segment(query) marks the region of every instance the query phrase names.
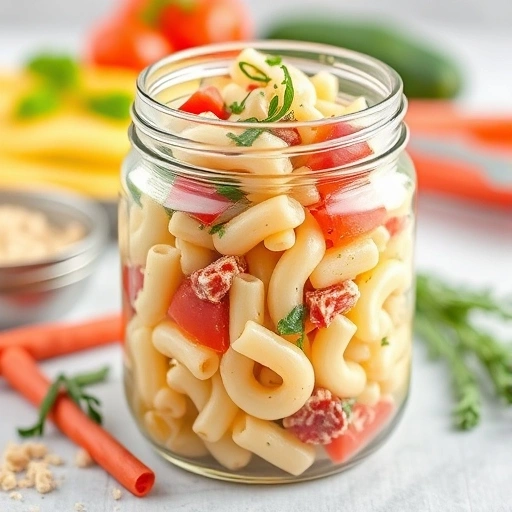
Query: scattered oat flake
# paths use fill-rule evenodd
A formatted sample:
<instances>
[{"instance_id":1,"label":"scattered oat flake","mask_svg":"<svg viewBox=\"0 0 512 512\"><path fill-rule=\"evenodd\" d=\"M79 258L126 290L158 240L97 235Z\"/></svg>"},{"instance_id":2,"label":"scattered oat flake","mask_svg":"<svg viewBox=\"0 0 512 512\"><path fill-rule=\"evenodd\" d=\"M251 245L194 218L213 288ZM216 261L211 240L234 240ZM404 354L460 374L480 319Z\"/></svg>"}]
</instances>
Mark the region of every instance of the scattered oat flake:
<instances>
[{"instance_id":1,"label":"scattered oat flake","mask_svg":"<svg viewBox=\"0 0 512 512\"><path fill-rule=\"evenodd\" d=\"M74 510L77 512L85 512L86 510L85 504L78 502L74 504Z\"/></svg>"},{"instance_id":2,"label":"scattered oat flake","mask_svg":"<svg viewBox=\"0 0 512 512\"><path fill-rule=\"evenodd\" d=\"M48 455L48 449L46 445L42 443L30 442L24 444L28 454L31 459L41 459Z\"/></svg>"},{"instance_id":3,"label":"scattered oat flake","mask_svg":"<svg viewBox=\"0 0 512 512\"><path fill-rule=\"evenodd\" d=\"M44 457L43 461L50 465L55 466L60 466L64 464L64 460L58 455L53 453L49 453Z\"/></svg>"},{"instance_id":4,"label":"scattered oat flake","mask_svg":"<svg viewBox=\"0 0 512 512\"><path fill-rule=\"evenodd\" d=\"M9 498L16 501L22 501L23 499L23 497L21 493L14 491L9 494Z\"/></svg>"},{"instance_id":5,"label":"scattered oat flake","mask_svg":"<svg viewBox=\"0 0 512 512\"><path fill-rule=\"evenodd\" d=\"M85 468L94 465L94 462L92 458L88 452L84 449L80 448L77 452L75 456L75 465L80 468Z\"/></svg>"},{"instance_id":6,"label":"scattered oat flake","mask_svg":"<svg viewBox=\"0 0 512 512\"><path fill-rule=\"evenodd\" d=\"M119 500L120 499L122 495L122 491L118 488L113 488L112 491L112 496L115 500Z\"/></svg>"},{"instance_id":7,"label":"scattered oat flake","mask_svg":"<svg viewBox=\"0 0 512 512\"><path fill-rule=\"evenodd\" d=\"M11 471L4 467L0 469L0 489L3 491L11 491L17 487L17 482L15 474Z\"/></svg>"}]
</instances>

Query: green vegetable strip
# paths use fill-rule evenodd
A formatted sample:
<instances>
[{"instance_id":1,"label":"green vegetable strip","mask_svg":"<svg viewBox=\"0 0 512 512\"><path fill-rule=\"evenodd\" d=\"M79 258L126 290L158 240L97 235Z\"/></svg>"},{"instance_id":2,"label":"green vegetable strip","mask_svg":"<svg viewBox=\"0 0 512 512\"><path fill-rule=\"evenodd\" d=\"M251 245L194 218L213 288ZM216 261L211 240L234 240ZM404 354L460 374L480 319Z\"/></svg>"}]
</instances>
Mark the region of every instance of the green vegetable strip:
<instances>
[{"instance_id":1,"label":"green vegetable strip","mask_svg":"<svg viewBox=\"0 0 512 512\"><path fill-rule=\"evenodd\" d=\"M102 416L97 408L101 402L95 397L85 393L83 387L101 382L107 378L109 371L109 367L104 367L96 371L80 374L73 377L68 377L64 374L60 374L51 385L40 407L38 419L34 426L24 429L22 428L18 429L18 434L23 437L41 436L44 432L44 425L47 417L54 405L58 397L61 390L67 393L71 400L76 403L78 407L83 408L84 401L87 415L94 421L101 424L102 420Z\"/></svg>"},{"instance_id":2,"label":"green vegetable strip","mask_svg":"<svg viewBox=\"0 0 512 512\"><path fill-rule=\"evenodd\" d=\"M454 424L458 429L468 430L476 426L480 420L481 401L478 386L473 374L464 361L462 355L457 348L441 329L439 329L429 317L422 313L417 313L414 325L416 333L426 342L429 348L430 355L435 358L443 358L447 363L451 371L453 388L457 401L453 411Z\"/></svg>"}]
</instances>

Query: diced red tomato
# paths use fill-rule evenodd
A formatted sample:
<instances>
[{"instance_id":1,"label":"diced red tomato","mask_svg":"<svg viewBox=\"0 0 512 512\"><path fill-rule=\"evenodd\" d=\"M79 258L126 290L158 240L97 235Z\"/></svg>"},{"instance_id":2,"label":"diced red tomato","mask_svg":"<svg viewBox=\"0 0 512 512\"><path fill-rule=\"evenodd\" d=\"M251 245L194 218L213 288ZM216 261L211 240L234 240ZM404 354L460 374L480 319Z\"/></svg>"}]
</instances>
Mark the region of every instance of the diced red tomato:
<instances>
[{"instance_id":1,"label":"diced red tomato","mask_svg":"<svg viewBox=\"0 0 512 512\"><path fill-rule=\"evenodd\" d=\"M207 112L211 112L221 119L228 119L229 113L226 111L223 99L218 89L213 86L206 86L193 93L190 97L178 110L198 115Z\"/></svg>"},{"instance_id":2,"label":"diced red tomato","mask_svg":"<svg viewBox=\"0 0 512 512\"><path fill-rule=\"evenodd\" d=\"M354 144L349 147L339 148L313 154L307 157L303 164L307 166L314 171L335 168L355 162L366 157L370 156L373 152L369 145L365 142ZM347 123L342 122L324 126L318 128L313 142L318 143L326 141L333 140L355 133L356 129Z\"/></svg>"},{"instance_id":3,"label":"diced red tomato","mask_svg":"<svg viewBox=\"0 0 512 512\"><path fill-rule=\"evenodd\" d=\"M191 280L187 278L182 283L174 295L168 311L168 316L175 321L178 326L185 331L200 344L208 347L219 353L224 353L229 347L229 298L227 295L220 303L212 303L198 298L192 288Z\"/></svg>"},{"instance_id":4,"label":"diced red tomato","mask_svg":"<svg viewBox=\"0 0 512 512\"><path fill-rule=\"evenodd\" d=\"M408 216L404 215L399 217L393 217L386 221L385 226L391 237L395 236L403 230L407 224Z\"/></svg>"},{"instance_id":5,"label":"diced red tomato","mask_svg":"<svg viewBox=\"0 0 512 512\"><path fill-rule=\"evenodd\" d=\"M301 137L297 129L293 128L277 128L271 130L274 135L280 138L286 142L290 146L301 145L302 141Z\"/></svg>"},{"instance_id":6,"label":"diced red tomato","mask_svg":"<svg viewBox=\"0 0 512 512\"><path fill-rule=\"evenodd\" d=\"M333 462L338 463L346 462L354 455L371 441L390 418L391 414L394 409L393 403L389 401L383 400L372 407L360 404L355 404L352 409L352 420L348 427L347 431L341 436L335 439L329 444L325 446L326 451Z\"/></svg>"},{"instance_id":7,"label":"diced red tomato","mask_svg":"<svg viewBox=\"0 0 512 512\"><path fill-rule=\"evenodd\" d=\"M122 270L122 281L123 289L130 304L132 308L139 292L143 288L144 278L144 274L142 269L139 265L135 266L127 265L123 265Z\"/></svg>"},{"instance_id":8,"label":"diced red tomato","mask_svg":"<svg viewBox=\"0 0 512 512\"><path fill-rule=\"evenodd\" d=\"M215 223L220 216L234 204L229 198L218 193L215 187L207 184L195 182L177 175L164 205L172 210L185 212L196 219L203 224L210 226Z\"/></svg>"},{"instance_id":9,"label":"diced red tomato","mask_svg":"<svg viewBox=\"0 0 512 512\"><path fill-rule=\"evenodd\" d=\"M310 210L312 214L319 224L323 232L325 239L334 246L344 243L350 239L371 231L383 223L387 212L384 207L375 208L364 211L337 213L329 212L329 204L323 204Z\"/></svg>"},{"instance_id":10,"label":"diced red tomato","mask_svg":"<svg viewBox=\"0 0 512 512\"><path fill-rule=\"evenodd\" d=\"M252 83L252 84L247 85L246 89L248 92L252 92L254 90L259 88L260 86Z\"/></svg>"}]
</instances>

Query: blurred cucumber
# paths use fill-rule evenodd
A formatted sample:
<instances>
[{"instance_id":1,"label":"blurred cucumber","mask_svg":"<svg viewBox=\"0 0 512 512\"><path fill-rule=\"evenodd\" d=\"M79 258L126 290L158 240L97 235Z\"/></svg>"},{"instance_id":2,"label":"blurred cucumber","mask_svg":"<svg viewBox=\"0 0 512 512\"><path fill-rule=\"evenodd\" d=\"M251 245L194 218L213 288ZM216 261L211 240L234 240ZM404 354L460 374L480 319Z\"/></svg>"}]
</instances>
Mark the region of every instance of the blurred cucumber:
<instances>
[{"instance_id":1,"label":"blurred cucumber","mask_svg":"<svg viewBox=\"0 0 512 512\"><path fill-rule=\"evenodd\" d=\"M309 17L287 20L274 25L265 37L272 39L283 39L323 43L345 48L367 54L384 62L396 70L401 76L404 82L404 93L411 98L425 98L442 99L455 97L461 90L463 83L462 74L457 64L449 57L440 53L410 37L398 28L389 26L334 19L319 19Z\"/></svg>"}]
</instances>

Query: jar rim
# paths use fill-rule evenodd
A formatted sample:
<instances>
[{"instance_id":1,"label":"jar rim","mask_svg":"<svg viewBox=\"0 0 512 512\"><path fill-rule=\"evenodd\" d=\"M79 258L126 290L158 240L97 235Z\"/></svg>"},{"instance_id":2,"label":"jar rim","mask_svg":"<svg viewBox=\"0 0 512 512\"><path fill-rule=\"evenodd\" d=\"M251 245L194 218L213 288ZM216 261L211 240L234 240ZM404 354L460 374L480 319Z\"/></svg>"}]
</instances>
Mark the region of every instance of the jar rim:
<instances>
[{"instance_id":1,"label":"jar rim","mask_svg":"<svg viewBox=\"0 0 512 512\"><path fill-rule=\"evenodd\" d=\"M163 134L167 133L156 125L145 115L136 115L149 107L156 112L179 120L234 129L263 128L267 129L284 128L314 128L339 123L342 118L344 122L353 123L377 115L392 117L403 101L403 83L398 73L384 62L359 52L324 44L307 42L283 40L262 40L222 43L202 46L180 51L170 55L145 68L139 75L137 81L137 93L132 115L135 124L142 123ZM248 122L207 118L181 111L163 103L154 98L149 91L151 77L158 74L166 67L195 58L224 53L239 52L247 48L268 51L278 55L280 51L314 52L328 60L333 59L346 60L353 63L352 70L358 70L357 65L367 66L372 70L381 74L389 83L385 84L380 80L380 85L387 86L389 92L382 100L361 111L341 116L327 117L319 120L305 121ZM325 64L336 67L341 64L333 61ZM366 79L371 76L366 73Z\"/></svg>"}]
</instances>

